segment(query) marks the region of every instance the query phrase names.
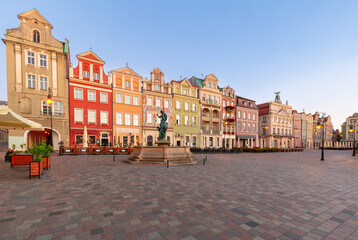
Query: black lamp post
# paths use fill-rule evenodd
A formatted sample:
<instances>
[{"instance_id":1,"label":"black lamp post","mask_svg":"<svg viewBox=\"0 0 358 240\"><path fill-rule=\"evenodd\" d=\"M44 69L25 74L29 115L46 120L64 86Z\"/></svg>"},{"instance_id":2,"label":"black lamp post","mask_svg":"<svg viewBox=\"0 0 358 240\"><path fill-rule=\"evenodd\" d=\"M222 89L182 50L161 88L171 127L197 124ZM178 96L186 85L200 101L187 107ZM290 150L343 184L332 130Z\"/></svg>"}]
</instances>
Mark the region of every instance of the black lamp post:
<instances>
[{"instance_id":1,"label":"black lamp post","mask_svg":"<svg viewBox=\"0 0 358 240\"><path fill-rule=\"evenodd\" d=\"M49 88L48 92L47 101L48 105L49 103L50 113L51 128L50 137L50 144L53 148L52 132L52 103L53 105L52 92L50 88Z\"/></svg>"},{"instance_id":2,"label":"black lamp post","mask_svg":"<svg viewBox=\"0 0 358 240\"><path fill-rule=\"evenodd\" d=\"M226 151L227 146L226 148L226 134L225 134L227 129L228 121L225 121L224 123L225 127L224 140L224 148Z\"/></svg>"},{"instance_id":3,"label":"black lamp post","mask_svg":"<svg viewBox=\"0 0 358 240\"><path fill-rule=\"evenodd\" d=\"M325 133L324 131L325 123L327 120L328 119L323 117L321 121L321 125L322 124L321 126L319 121L316 127L318 129L322 128L322 135L321 133L322 138L322 142L321 157L321 161L324 161L324 139Z\"/></svg>"},{"instance_id":4,"label":"black lamp post","mask_svg":"<svg viewBox=\"0 0 358 240\"><path fill-rule=\"evenodd\" d=\"M355 131L355 125L352 125L349 130L350 133L353 133L353 140L354 138L353 143L353 151L352 156L355 156L355 145L356 147L355 138L355 134L356 136Z\"/></svg>"}]
</instances>

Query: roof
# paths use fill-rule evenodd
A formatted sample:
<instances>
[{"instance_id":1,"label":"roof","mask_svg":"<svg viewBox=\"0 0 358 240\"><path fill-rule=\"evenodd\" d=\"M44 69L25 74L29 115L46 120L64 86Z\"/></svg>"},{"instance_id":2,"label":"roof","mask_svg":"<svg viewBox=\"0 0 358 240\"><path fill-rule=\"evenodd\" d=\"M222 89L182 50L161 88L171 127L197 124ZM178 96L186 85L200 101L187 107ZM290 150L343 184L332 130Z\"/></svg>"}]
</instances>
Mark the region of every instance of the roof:
<instances>
[{"instance_id":1,"label":"roof","mask_svg":"<svg viewBox=\"0 0 358 240\"><path fill-rule=\"evenodd\" d=\"M38 12L36 8L33 9L28 11L20 14L18 16L19 19L24 18L31 19L35 19L40 22L50 26L52 29L52 26L44 16Z\"/></svg>"},{"instance_id":2,"label":"roof","mask_svg":"<svg viewBox=\"0 0 358 240\"><path fill-rule=\"evenodd\" d=\"M198 86L194 85L186 78L184 78L184 79L180 81L174 80L170 81L172 82L180 84L184 81L186 81L184 80L188 81L191 86L191 87L200 88Z\"/></svg>"},{"instance_id":3,"label":"roof","mask_svg":"<svg viewBox=\"0 0 358 240\"><path fill-rule=\"evenodd\" d=\"M250 99L246 98L236 95L236 98L239 98L244 100L256 102L255 100Z\"/></svg>"}]
</instances>

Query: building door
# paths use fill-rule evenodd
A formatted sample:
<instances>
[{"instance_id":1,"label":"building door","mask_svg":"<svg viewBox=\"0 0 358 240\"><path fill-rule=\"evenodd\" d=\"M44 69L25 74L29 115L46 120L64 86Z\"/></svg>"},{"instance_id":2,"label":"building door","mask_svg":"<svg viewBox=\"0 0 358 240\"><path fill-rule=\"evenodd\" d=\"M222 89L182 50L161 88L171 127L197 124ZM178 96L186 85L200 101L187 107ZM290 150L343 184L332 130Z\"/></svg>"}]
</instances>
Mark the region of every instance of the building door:
<instances>
[{"instance_id":1,"label":"building door","mask_svg":"<svg viewBox=\"0 0 358 240\"><path fill-rule=\"evenodd\" d=\"M274 140L274 148L275 148L279 147L277 145L277 140Z\"/></svg>"},{"instance_id":2,"label":"building door","mask_svg":"<svg viewBox=\"0 0 358 240\"><path fill-rule=\"evenodd\" d=\"M128 136L123 136L123 147L128 147Z\"/></svg>"},{"instance_id":3,"label":"building door","mask_svg":"<svg viewBox=\"0 0 358 240\"><path fill-rule=\"evenodd\" d=\"M153 146L153 138L151 135L147 137L147 146Z\"/></svg>"},{"instance_id":4,"label":"building door","mask_svg":"<svg viewBox=\"0 0 358 240\"><path fill-rule=\"evenodd\" d=\"M107 133L102 133L101 136L101 146L108 146L109 144L109 134Z\"/></svg>"},{"instance_id":5,"label":"building door","mask_svg":"<svg viewBox=\"0 0 358 240\"><path fill-rule=\"evenodd\" d=\"M177 146L181 146L181 141L179 139L177 142Z\"/></svg>"}]
</instances>

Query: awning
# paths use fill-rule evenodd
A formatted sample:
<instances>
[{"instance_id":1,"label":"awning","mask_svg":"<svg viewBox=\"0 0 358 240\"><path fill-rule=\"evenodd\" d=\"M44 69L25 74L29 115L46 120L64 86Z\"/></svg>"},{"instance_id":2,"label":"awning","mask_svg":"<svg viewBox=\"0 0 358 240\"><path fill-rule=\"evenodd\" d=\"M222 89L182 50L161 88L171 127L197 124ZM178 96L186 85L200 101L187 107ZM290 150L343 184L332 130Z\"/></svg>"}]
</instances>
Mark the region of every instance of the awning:
<instances>
[{"instance_id":1,"label":"awning","mask_svg":"<svg viewBox=\"0 0 358 240\"><path fill-rule=\"evenodd\" d=\"M41 131L45 130L44 129L41 124L35 122L25 118L16 113L10 109L8 108L3 108L5 109L0 109L0 128L4 128L6 129L19 127L24 128L29 128L33 130Z\"/></svg>"},{"instance_id":2,"label":"awning","mask_svg":"<svg viewBox=\"0 0 358 240\"><path fill-rule=\"evenodd\" d=\"M255 141L256 137L254 136L242 135L238 135L237 138L240 139L254 139Z\"/></svg>"}]
</instances>

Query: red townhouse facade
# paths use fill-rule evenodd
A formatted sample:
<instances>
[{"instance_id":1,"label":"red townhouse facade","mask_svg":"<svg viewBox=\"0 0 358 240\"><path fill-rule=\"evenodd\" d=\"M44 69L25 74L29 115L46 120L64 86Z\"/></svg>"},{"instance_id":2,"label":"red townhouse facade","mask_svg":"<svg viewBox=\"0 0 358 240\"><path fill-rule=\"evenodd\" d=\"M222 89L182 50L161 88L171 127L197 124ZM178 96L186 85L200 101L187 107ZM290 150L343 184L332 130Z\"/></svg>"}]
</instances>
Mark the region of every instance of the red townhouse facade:
<instances>
[{"instance_id":1,"label":"red townhouse facade","mask_svg":"<svg viewBox=\"0 0 358 240\"><path fill-rule=\"evenodd\" d=\"M98 145L105 146L110 146L113 135L112 114L112 87L109 76L105 74L103 67L105 62L94 53L91 50L77 55L78 65L76 68L70 68L69 94L70 108L70 145L84 145L87 141L88 146L94 146ZM87 131L87 139L85 139L85 131Z\"/></svg>"}]
</instances>

